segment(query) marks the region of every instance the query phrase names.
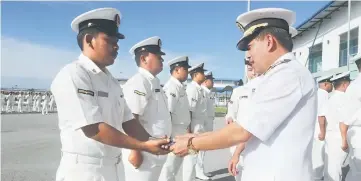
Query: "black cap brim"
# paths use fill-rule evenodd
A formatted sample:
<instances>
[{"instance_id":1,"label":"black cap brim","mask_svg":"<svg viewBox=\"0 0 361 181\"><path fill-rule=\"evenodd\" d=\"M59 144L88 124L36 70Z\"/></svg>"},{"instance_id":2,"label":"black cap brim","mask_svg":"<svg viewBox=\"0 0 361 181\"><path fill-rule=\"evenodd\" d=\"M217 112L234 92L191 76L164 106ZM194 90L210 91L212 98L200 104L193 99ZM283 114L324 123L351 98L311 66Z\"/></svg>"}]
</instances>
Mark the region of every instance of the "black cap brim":
<instances>
[{"instance_id":1,"label":"black cap brim","mask_svg":"<svg viewBox=\"0 0 361 181\"><path fill-rule=\"evenodd\" d=\"M119 33L117 33L116 36L118 39L125 39L125 36L123 34Z\"/></svg>"}]
</instances>

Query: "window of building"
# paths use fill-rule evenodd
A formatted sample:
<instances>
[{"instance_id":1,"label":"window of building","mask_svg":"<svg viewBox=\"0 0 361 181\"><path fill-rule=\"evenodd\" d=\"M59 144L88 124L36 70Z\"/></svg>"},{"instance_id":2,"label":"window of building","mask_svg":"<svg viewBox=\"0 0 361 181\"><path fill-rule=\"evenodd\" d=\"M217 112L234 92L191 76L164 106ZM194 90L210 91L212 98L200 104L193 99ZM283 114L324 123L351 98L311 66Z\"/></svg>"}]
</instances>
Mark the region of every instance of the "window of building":
<instances>
[{"instance_id":1,"label":"window of building","mask_svg":"<svg viewBox=\"0 0 361 181\"><path fill-rule=\"evenodd\" d=\"M347 64L347 39L348 33L346 32L340 35L340 37L339 61L339 65L340 67L348 65ZM350 33L350 50L349 52L351 56L357 54L358 52L358 34L359 30L358 27L356 28L351 30Z\"/></svg>"},{"instance_id":2,"label":"window of building","mask_svg":"<svg viewBox=\"0 0 361 181\"><path fill-rule=\"evenodd\" d=\"M310 50L309 58L308 67L311 73L315 73L316 72L321 71L322 65L322 43L315 45L311 48L311 46L309 52Z\"/></svg>"}]
</instances>

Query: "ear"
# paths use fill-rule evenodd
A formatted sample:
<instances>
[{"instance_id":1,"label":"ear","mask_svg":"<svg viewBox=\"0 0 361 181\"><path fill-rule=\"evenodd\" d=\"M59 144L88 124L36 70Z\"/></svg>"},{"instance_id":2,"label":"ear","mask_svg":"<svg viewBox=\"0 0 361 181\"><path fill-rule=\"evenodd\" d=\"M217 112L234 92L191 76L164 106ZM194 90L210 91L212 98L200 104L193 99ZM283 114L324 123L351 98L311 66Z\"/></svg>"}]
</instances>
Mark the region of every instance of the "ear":
<instances>
[{"instance_id":1,"label":"ear","mask_svg":"<svg viewBox=\"0 0 361 181\"><path fill-rule=\"evenodd\" d=\"M146 56L142 54L140 56L140 63L148 64L147 63Z\"/></svg>"},{"instance_id":2,"label":"ear","mask_svg":"<svg viewBox=\"0 0 361 181\"><path fill-rule=\"evenodd\" d=\"M93 47L93 42L91 42L95 39L94 38L92 35L88 34L86 34L84 38L85 42L84 41L84 45L88 44L92 49Z\"/></svg>"},{"instance_id":3,"label":"ear","mask_svg":"<svg viewBox=\"0 0 361 181\"><path fill-rule=\"evenodd\" d=\"M277 43L276 45L276 40L271 34L267 34L266 36L265 34L265 41L268 41L266 42L267 44L267 49L270 53L271 52L275 49L276 49Z\"/></svg>"}]
</instances>

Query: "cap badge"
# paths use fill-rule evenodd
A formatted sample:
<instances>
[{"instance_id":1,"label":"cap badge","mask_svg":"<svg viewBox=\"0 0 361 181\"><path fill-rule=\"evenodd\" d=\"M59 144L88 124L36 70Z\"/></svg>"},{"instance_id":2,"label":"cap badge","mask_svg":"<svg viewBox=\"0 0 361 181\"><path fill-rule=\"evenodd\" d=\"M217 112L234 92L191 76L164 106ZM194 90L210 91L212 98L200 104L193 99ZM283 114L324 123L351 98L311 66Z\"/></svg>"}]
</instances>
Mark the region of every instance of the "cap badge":
<instances>
[{"instance_id":1,"label":"cap badge","mask_svg":"<svg viewBox=\"0 0 361 181\"><path fill-rule=\"evenodd\" d=\"M88 27L90 27L94 24L93 23L89 22L88 25Z\"/></svg>"},{"instance_id":2,"label":"cap badge","mask_svg":"<svg viewBox=\"0 0 361 181\"><path fill-rule=\"evenodd\" d=\"M252 26L249 28L244 32L244 36L247 36L253 33L257 28L264 27L268 26L268 23L260 23L262 24L257 24Z\"/></svg>"},{"instance_id":3,"label":"cap badge","mask_svg":"<svg viewBox=\"0 0 361 181\"><path fill-rule=\"evenodd\" d=\"M119 14L116 14L114 20L116 23L117 27L121 26L120 25L120 19Z\"/></svg>"},{"instance_id":4,"label":"cap badge","mask_svg":"<svg viewBox=\"0 0 361 181\"><path fill-rule=\"evenodd\" d=\"M244 27L238 22L236 22L237 27L242 31L244 31Z\"/></svg>"}]
</instances>

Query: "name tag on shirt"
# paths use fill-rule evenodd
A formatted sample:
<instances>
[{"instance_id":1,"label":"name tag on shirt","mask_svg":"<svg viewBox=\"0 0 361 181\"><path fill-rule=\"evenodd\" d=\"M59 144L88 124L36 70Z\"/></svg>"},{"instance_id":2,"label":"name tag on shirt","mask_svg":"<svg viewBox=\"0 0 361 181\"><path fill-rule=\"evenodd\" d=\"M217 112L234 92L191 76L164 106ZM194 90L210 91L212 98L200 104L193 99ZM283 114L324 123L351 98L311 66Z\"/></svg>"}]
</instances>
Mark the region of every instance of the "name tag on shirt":
<instances>
[{"instance_id":1,"label":"name tag on shirt","mask_svg":"<svg viewBox=\"0 0 361 181\"><path fill-rule=\"evenodd\" d=\"M155 89L155 92L160 92L160 89Z\"/></svg>"},{"instance_id":2,"label":"name tag on shirt","mask_svg":"<svg viewBox=\"0 0 361 181\"><path fill-rule=\"evenodd\" d=\"M101 97L108 97L108 93L107 92L99 91L98 92L98 96Z\"/></svg>"}]
</instances>

